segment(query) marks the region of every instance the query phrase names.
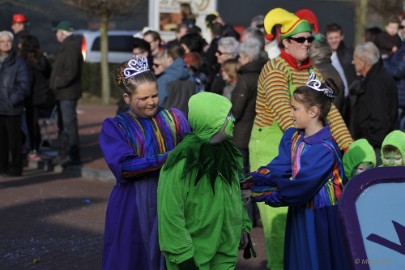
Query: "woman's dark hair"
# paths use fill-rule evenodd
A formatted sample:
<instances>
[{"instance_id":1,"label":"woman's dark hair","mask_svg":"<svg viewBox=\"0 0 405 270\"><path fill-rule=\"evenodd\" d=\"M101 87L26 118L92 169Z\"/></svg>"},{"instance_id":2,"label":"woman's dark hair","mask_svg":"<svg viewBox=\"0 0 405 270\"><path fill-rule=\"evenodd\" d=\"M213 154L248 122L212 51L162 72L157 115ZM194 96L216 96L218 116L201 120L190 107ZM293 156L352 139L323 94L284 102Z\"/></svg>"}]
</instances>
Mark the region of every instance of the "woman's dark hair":
<instances>
[{"instance_id":1,"label":"woman's dark hair","mask_svg":"<svg viewBox=\"0 0 405 270\"><path fill-rule=\"evenodd\" d=\"M326 118L330 110L333 99L325 94L324 92L316 90L307 85L297 87L293 95L294 99L303 104L308 109L311 107L315 106L319 108L320 112L319 116L319 120L322 121L323 125L327 124ZM320 89L329 88L333 90L333 93L336 97L336 90L336 85L332 79L328 79L326 83L321 83Z\"/></svg>"},{"instance_id":2,"label":"woman's dark hair","mask_svg":"<svg viewBox=\"0 0 405 270\"><path fill-rule=\"evenodd\" d=\"M204 44L204 40L202 36L196 33L188 33L186 34L180 38L179 42L182 44L186 45L188 49L192 52L196 52L202 54L203 52Z\"/></svg>"},{"instance_id":3,"label":"woman's dark hair","mask_svg":"<svg viewBox=\"0 0 405 270\"><path fill-rule=\"evenodd\" d=\"M39 58L42 57L43 54L40 48L40 45L38 40L35 36L31 35L27 35L27 36L21 38L20 40L21 46L19 51L19 55L23 58L27 60L28 62L37 63Z\"/></svg>"},{"instance_id":4,"label":"woman's dark hair","mask_svg":"<svg viewBox=\"0 0 405 270\"><path fill-rule=\"evenodd\" d=\"M134 49L139 48L140 50L148 52L148 55L152 54L151 53L151 49L150 45L146 40L139 38L134 38L134 43L133 41L132 49Z\"/></svg>"},{"instance_id":5,"label":"woman's dark hair","mask_svg":"<svg viewBox=\"0 0 405 270\"><path fill-rule=\"evenodd\" d=\"M128 61L122 63L116 67L113 74L115 83L123 92L128 94L131 95L135 93L138 86L143 84L146 83L158 83L154 74L151 70L143 72L125 79L124 70L129 67L128 66Z\"/></svg>"}]
</instances>

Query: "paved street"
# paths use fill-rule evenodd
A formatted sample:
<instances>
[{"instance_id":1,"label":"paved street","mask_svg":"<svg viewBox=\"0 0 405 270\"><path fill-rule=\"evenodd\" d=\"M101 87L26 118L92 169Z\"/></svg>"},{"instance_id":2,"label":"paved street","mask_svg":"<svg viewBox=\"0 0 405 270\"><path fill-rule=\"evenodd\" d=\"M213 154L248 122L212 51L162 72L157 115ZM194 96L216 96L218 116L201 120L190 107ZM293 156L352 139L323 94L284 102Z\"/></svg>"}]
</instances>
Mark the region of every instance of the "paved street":
<instances>
[{"instance_id":1,"label":"paved street","mask_svg":"<svg viewBox=\"0 0 405 270\"><path fill-rule=\"evenodd\" d=\"M38 168L35 163L24 169L23 176L11 178L0 176L0 270L41 269L48 270L70 270L74 269L85 270L101 269L101 253L103 237L105 211L109 194L114 182L102 157L98 144L98 134L100 130L101 121L106 117L114 114L116 106L86 105L78 105L82 155L84 164L81 170L72 170L65 172L60 172L60 168L50 172ZM266 269L265 264L263 233L261 228L254 228L252 235L258 257L250 260L240 259L236 269L243 270L247 269L258 270Z\"/></svg>"},{"instance_id":2,"label":"paved street","mask_svg":"<svg viewBox=\"0 0 405 270\"><path fill-rule=\"evenodd\" d=\"M25 177L12 178L0 177L0 270L37 269L57 269L61 270L76 269L100 269L101 255L105 210L112 183L73 177L59 173L53 173L30 169L25 171ZM246 269L257 270L266 269L265 262L261 228L255 228L252 234L258 257L250 260L240 259L237 269Z\"/></svg>"},{"instance_id":3,"label":"paved street","mask_svg":"<svg viewBox=\"0 0 405 270\"><path fill-rule=\"evenodd\" d=\"M0 269L67 269L100 269L101 251L106 203L112 184L98 181L88 181L78 178L72 178L59 173L45 173L41 171L32 170L25 172L25 177L13 178L0 178L0 264Z\"/></svg>"}]
</instances>

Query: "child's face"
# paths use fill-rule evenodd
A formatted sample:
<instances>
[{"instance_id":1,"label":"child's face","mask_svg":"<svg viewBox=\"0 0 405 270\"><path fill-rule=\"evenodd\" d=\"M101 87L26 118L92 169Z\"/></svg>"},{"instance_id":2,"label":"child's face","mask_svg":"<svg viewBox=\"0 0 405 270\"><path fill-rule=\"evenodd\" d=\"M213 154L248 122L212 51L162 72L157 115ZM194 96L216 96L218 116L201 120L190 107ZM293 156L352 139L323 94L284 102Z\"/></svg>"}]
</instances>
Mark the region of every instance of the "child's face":
<instances>
[{"instance_id":1,"label":"child's face","mask_svg":"<svg viewBox=\"0 0 405 270\"><path fill-rule=\"evenodd\" d=\"M222 70L221 73L223 79L226 83L230 84L232 81L228 74L225 70Z\"/></svg>"},{"instance_id":2,"label":"child's face","mask_svg":"<svg viewBox=\"0 0 405 270\"><path fill-rule=\"evenodd\" d=\"M384 166L403 166L404 164L402 156L398 151L390 151L386 153L385 152L382 158L383 167Z\"/></svg>"},{"instance_id":3,"label":"child's face","mask_svg":"<svg viewBox=\"0 0 405 270\"><path fill-rule=\"evenodd\" d=\"M369 169L372 169L374 167L373 163L369 162L364 162L362 163L361 163L354 168L352 173L352 177L354 177L354 176L359 174Z\"/></svg>"},{"instance_id":4,"label":"child's face","mask_svg":"<svg viewBox=\"0 0 405 270\"><path fill-rule=\"evenodd\" d=\"M387 33L391 36L395 36L398 32L399 28L399 25L396 23L389 23L385 28Z\"/></svg>"},{"instance_id":5,"label":"child's face","mask_svg":"<svg viewBox=\"0 0 405 270\"><path fill-rule=\"evenodd\" d=\"M130 95L126 93L123 96L126 104L130 106L131 110L136 116L144 118L151 118L157 113L159 101L157 87L157 83L151 82L145 82L147 83L140 84L137 88L136 93Z\"/></svg>"},{"instance_id":6,"label":"child's face","mask_svg":"<svg viewBox=\"0 0 405 270\"><path fill-rule=\"evenodd\" d=\"M293 96L291 103L291 110L290 115L293 119L294 123L294 127L297 129L303 129L307 128L309 123L311 119L310 113L309 112L303 103L298 102Z\"/></svg>"}]
</instances>

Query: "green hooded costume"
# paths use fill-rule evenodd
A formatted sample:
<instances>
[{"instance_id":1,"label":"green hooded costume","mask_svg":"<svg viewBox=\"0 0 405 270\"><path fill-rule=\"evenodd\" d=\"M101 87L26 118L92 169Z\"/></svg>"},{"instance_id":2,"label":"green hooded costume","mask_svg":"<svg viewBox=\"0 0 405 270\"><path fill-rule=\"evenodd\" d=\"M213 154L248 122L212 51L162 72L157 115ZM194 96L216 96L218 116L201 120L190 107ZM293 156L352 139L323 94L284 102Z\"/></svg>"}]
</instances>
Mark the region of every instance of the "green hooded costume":
<instances>
[{"instance_id":1,"label":"green hooded costume","mask_svg":"<svg viewBox=\"0 0 405 270\"><path fill-rule=\"evenodd\" d=\"M229 139L216 144L210 143L210 139L227 123L227 118L231 108L231 102L224 97L213 93L203 92L190 97L189 106L189 120L192 130L174 150L169 156L160 173L158 188L158 226L160 249L165 255L168 270L178 269L178 264L189 259L193 258L200 270L206 269L217 270L234 269L237 259L238 247L242 231L250 232L251 222L243 205L241 197L239 178L242 168L242 157L239 151ZM224 130L232 131L233 123Z\"/></svg>"},{"instance_id":2,"label":"green hooded costume","mask_svg":"<svg viewBox=\"0 0 405 270\"><path fill-rule=\"evenodd\" d=\"M347 152L343 156L343 163L345 175L348 180L352 179L353 170L360 164L366 162L371 162L375 168L376 164L376 156L373 148L366 139L358 139L351 144Z\"/></svg>"},{"instance_id":3,"label":"green hooded costume","mask_svg":"<svg viewBox=\"0 0 405 270\"><path fill-rule=\"evenodd\" d=\"M391 132L384 138L381 149L381 156L383 159L384 154L383 150L386 145L390 145L396 147L399 151L402 157L404 162L405 162L405 133L399 130L395 130Z\"/></svg>"}]
</instances>

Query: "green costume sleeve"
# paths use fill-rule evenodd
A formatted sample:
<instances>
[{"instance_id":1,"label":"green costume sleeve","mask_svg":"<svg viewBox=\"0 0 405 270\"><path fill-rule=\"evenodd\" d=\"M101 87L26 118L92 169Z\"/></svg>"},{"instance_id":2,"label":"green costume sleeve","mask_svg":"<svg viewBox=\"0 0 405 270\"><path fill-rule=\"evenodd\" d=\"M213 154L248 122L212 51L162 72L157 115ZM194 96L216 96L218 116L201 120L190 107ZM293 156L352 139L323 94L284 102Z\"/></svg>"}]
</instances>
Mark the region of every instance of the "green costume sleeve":
<instances>
[{"instance_id":1,"label":"green costume sleeve","mask_svg":"<svg viewBox=\"0 0 405 270\"><path fill-rule=\"evenodd\" d=\"M158 210L159 228L158 226L160 249L170 261L177 264L194 256L194 249L191 237L185 226L184 207L185 198L189 188L189 182L180 179L184 166L185 160L183 159L168 170L162 170L160 174L158 188Z\"/></svg>"}]
</instances>

